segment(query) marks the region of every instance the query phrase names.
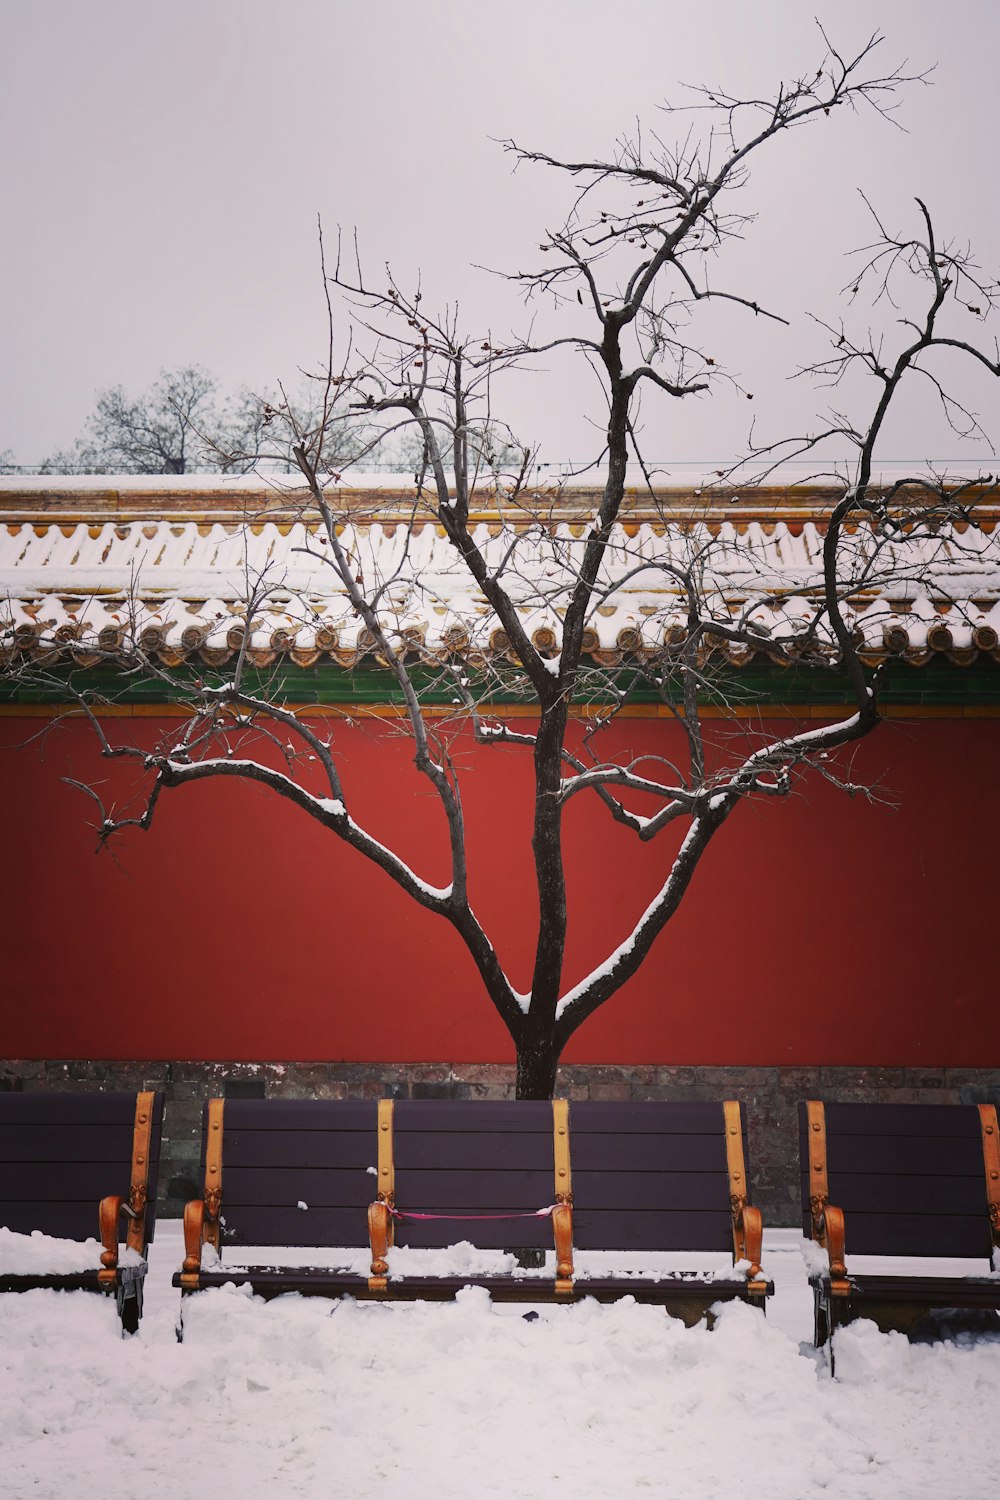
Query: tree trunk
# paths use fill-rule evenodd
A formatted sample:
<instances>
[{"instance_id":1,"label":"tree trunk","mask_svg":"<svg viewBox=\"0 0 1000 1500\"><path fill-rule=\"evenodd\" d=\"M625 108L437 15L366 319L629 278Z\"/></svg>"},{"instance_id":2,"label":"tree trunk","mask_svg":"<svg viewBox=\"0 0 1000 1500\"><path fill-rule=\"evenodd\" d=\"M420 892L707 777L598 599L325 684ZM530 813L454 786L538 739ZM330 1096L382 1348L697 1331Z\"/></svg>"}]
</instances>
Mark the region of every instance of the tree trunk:
<instances>
[{"instance_id":1,"label":"tree trunk","mask_svg":"<svg viewBox=\"0 0 1000 1500\"><path fill-rule=\"evenodd\" d=\"M516 1096L517 1100L549 1100L553 1095L558 1064L558 1053L552 1040L532 1040L517 1047ZM545 1250L522 1248L512 1250L518 1266L524 1269L537 1269L545 1265Z\"/></svg>"},{"instance_id":2,"label":"tree trunk","mask_svg":"<svg viewBox=\"0 0 1000 1500\"><path fill-rule=\"evenodd\" d=\"M519 1046L517 1056L516 1087L516 1099L548 1100L553 1096L559 1057L554 1043L550 1040L539 1042L535 1041Z\"/></svg>"}]
</instances>

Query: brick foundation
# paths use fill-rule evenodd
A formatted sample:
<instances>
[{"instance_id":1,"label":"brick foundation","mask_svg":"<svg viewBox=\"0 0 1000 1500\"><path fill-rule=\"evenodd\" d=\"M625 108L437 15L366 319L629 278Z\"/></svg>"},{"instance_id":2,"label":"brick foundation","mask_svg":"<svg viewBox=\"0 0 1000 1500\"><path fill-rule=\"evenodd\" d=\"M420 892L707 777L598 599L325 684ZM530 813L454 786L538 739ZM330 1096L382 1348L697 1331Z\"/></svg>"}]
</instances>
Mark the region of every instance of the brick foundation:
<instances>
[{"instance_id":1,"label":"brick foundation","mask_svg":"<svg viewBox=\"0 0 1000 1500\"><path fill-rule=\"evenodd\" d=\"M164 1091L166 1098L159 1198L161 1216L178 1217L187 1198L196 1195L202 1101L211 1094L297 1098L513 1098L514 1066L437 1064L132 1062L8 1060L0 1063L0 1089L131 1090L146 1087ZM574 1099L640 1099L684 1100L740 1098L749 1110L753 1194L768 1226L791 1226L799 1223L797 1100L817 1096L826 1100L956 1104L993 1103L1000 1107L1000 1068L699 1067L570 1065L560 1069L556 1093Z\"/></svg>"}]
</instances>

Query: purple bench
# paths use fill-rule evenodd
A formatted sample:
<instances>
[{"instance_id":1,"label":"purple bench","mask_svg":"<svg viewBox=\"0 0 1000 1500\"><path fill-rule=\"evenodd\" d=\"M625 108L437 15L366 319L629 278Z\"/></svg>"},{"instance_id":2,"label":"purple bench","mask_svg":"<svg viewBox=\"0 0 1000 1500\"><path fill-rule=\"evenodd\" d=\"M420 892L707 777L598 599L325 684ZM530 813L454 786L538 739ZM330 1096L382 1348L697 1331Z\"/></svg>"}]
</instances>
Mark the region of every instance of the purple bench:
<instances>
[{"instance_id":1,"label":"purple bench","mask_svg":"<svg viewBox=\"0 0 1000 1500\"><path fill-rule=\"evenodd\" d=\"M1000 1309L1000 1277L990 1274L992 1250L1000 1244L1000 1150L995 1106L856 1104L811 1101L799 1103L800 1163L804 1234L826 1250L827 1268L812 1273L816 1346L825 1345L835 1328L860 1317L871 1318L884 1330L910 1331L934 1309ZM980 1264L981 1274L958 1277L916 1272L910 1274L856 1273L847 1266L847 1252L857 1256L966 1259Z\"/></svg>"},{"instance_id":2,"label":"purple bench","mask_svg":"<svg viewBox=\"0 0 1000 1500\"><path fill-rule=\"evenodd\" d=\"M92 1268L69 1271L47 1270L42 1260L36 1272L0 1272L0 1292L21 1292L37 1288L98 1291L115 1297L124 1332L135 1332L141 1316L146 1250L153 1238L163 1096L155 1093L39 1093L0 1093L0 1225L19 1234L40 1233L73 1241L99 1237L103 1247ZM122 1260L118 1238L123 1218L127 1224L126 1247L131 1253Z\"/></svg>"},{"instance_id":3,"label":"purple bench","mask_svg":"<svg viewBox=\"0 0 1000 1500\"><path fill-rule=\"evenodd\" d=\"M761 1307L773 1289L760 1273L761 1220L749 1200L745 1120L739 1104L439 1101L292 1101L210 1100L205 1107L202 1160L205 1192L185 1209L185 1263L173 1280L184 1296L234 1282L268 1299L284 1292L372 1300L450 1299L467 1284L485 1287L496 1300L534 1302L611 1301L626 1295L663 1306L692 1324L717 1301L737 1298ZM390 1246L434 1249L465 1240L482 1249L556 1252L554 1274L392 1274ZM587 1250L721 1252L731 1257L732 1273L577 1276L573 1252ZM345 1248L366 1254L362 1269L240 1264L243 1247ZM235 1262L202 1266L205 1243Z\"/></svg>"}]
</instances>

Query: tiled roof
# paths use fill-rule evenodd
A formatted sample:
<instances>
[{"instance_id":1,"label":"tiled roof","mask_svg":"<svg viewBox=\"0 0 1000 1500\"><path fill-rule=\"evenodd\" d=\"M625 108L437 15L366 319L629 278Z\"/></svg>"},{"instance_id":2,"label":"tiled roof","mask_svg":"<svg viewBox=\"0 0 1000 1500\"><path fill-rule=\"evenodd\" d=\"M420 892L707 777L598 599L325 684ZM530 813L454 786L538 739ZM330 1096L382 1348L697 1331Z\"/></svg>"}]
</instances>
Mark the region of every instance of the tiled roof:
<instances>
[{"instance_id":1,"label":"tiled roof","mask_svg":"<svg viewBox=\"0 0 1000 1500\"><path fill-rule=\"evenodd\" d=\"M248 584L264 579L268 599L249 624L249 656L260 667L282 655L305 667L325 656L349 668L371 654L373 645L324 555L322 534L306 521L259 519L245 525L204 512L198 520L167 518L148 503L145 515L111 521L97 512L75 522L61 509L58 522L40 507L11 517L0 527L0 650L50 659L59 654L85 664L131 639L169 667L191 658L220 667L238 651L245 631ZM660 512L622 524L608 550L599 601L588 623L585 650L606 666L682 641L687 626L684 600L666 567L703 556L704 589L720 619L748 610L762 637L758 650L716 642L713 648L738 664L769 655L767 643L800 638L812 622L820 583L823 519L803 519L801 508L773 521L688 510L668 522ZM884 554L846 608L871 660L892 655L919 665L938 653L964 664L983 651L1000 659L1000 531L993 517L984 528L954 527ZM366 585L386 584L380 614L391 631L427 658L503 655L507 637L435 523L361 519L343 529L342 540ZM573 566L587 533L588 520L579 507L574 518L514 533L482 520L474 536L490 568L501 568L528 632L547 655L557 653ZM848 542L861 557L871 540L861 527ZM817 643L833 650L828 627L819 626Z\"/></svg>"}]
</instances>

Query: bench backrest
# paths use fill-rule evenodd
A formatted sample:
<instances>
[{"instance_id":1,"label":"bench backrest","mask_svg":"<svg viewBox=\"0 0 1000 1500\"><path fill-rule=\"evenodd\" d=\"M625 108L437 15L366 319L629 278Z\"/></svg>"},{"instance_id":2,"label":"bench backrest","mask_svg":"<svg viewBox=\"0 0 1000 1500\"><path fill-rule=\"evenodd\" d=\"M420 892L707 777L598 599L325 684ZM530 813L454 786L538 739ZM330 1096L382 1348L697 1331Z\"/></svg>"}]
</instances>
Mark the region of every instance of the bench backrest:
<instances>
[{"instance_id":1,"label":"bench backrest","mask_svg":"<svg viewBox=\"0 0 1000 1500\"><path fill-rule=\"evenodd\" d=\"M662 1250L667 1251L706 1250L733 1251L733 1230L724 1110L721 1102L581 1102L570 1105L574 1200L574 1243L578 1249ZM738 1184L752 1204L745 1111L739 1106L739 1121L745 1184Z\"/></svg>"},{"instance_id":2,"label":"bench backrest","mask_svg":"<svg viewBox=\"0 0 1000 1500\"><path fill-rule=\"evenodd\" d=\"M222 1244L360 1247L368 1245L367 1207L376 1197L377 1101L315 1100L227 1100L222 1114ZM201 1163L205 1174L208 1106L206 1102Z\"/></svg>"},{"instance_id":3,"label":"bench backrest","mask_svg":"<svg viewBox=\"0 0 1000 1500\"><path fill-rule=\"evenodd\" d=\"M52 1236L81 1240L98 1237L98 1204L104 1196L117 1195L128 1201L133 1167L133 1150L138 1096L134 1093L70 1093L41 1091L0 1093L0 1225L25 1234L37 1230ZM163 1105L163 1095L153 1094L146 1181L145 1243L153 1240Z\"/></svg>"},{"instance_id":4,"label":"bench backrest","mask_svg":"<svg viewBox=\"0 0 1000 1500\"><path fill-rule=\"evenodd\" d=\"M991 1245L980 1111L975 1106L827 1103L822 1108L828 1201L845 1212L846 1248L849 1254L929 1256L972 1258L989 1257ZM808 1104L799 1103L800 1163L804 1234L811 1237L811 1180L821 1159L822 1129L819 1115L810 1124Z\"/></svg>"},{"instance_id":5,"label":"bench backrest","mask_svg":"<svg viewBox=\"0 0 1000 1500\"><path fill-rule=\"evenodd\" d=\"M733 1235L724 1115L722 1103L614 1102L579 1101L569 1105L569 1155L573 1203L573 1242L578 1250L732 1250ZM394 1108L396 1206L404 1212L467 1213L530 1212L551 1204L561 1185L556 1176L552 1106L547 1102L401 1101ZM552 1228L546 1219L407 1221L396 1223L395 1238L399 1245L438 1247L464 1239L481 1248L552 1248ZM748 1160L743 1113L739 1111L744 1161Z\"/></svg>"},{"instance_id":6,"label":"bench backrest","mask_svg":"<svg viewBox=\"0 0 1000 1500\"><path fill-rule=\"evenodd\" d=\"M396 1207L403 1212L445 1214L529 1214L553 1204L554 1192L553 1106L546 1101L401 1101L394 1103L392 1128ZM446 1246L465 1240L483 1249L553 1248L553 1228L546 1218L408 1220L404 1217L395 1224L396 1245L429 1248Z\"/></svg>"},{"instance_id":7,"label":"bench backrest","mask_svg":"<svg viewBox=\"0 0 1000 1500\"><path fill-rule=\"evenodd\" d=\"M545 1101L396 1101L388 1113L374 1101L225 1101L221 1162L223 1244L361 1247L368 1243L367 1209L383 1182L378 1174L390 1163L396 1208L402 1215L394 1224L395 1244L432 1248L467 1240L481 1248L548 1248L554 1243L550 1221L533 1215L552 1204L559 1189L552 1104ZM721 1103L576 1102L569 1106L569 1159L574 1208L574 1242L578 1249L733 1250L731 1188L724 1108ZM738 1113L743 1163L748 1160L743 1110ZM489 1214L525 1217L462 1218ZM408 1213L448 1217L407 1218ZM741 1187L749 1202L749 1182Z\"/></svg>"}]
</instances>

